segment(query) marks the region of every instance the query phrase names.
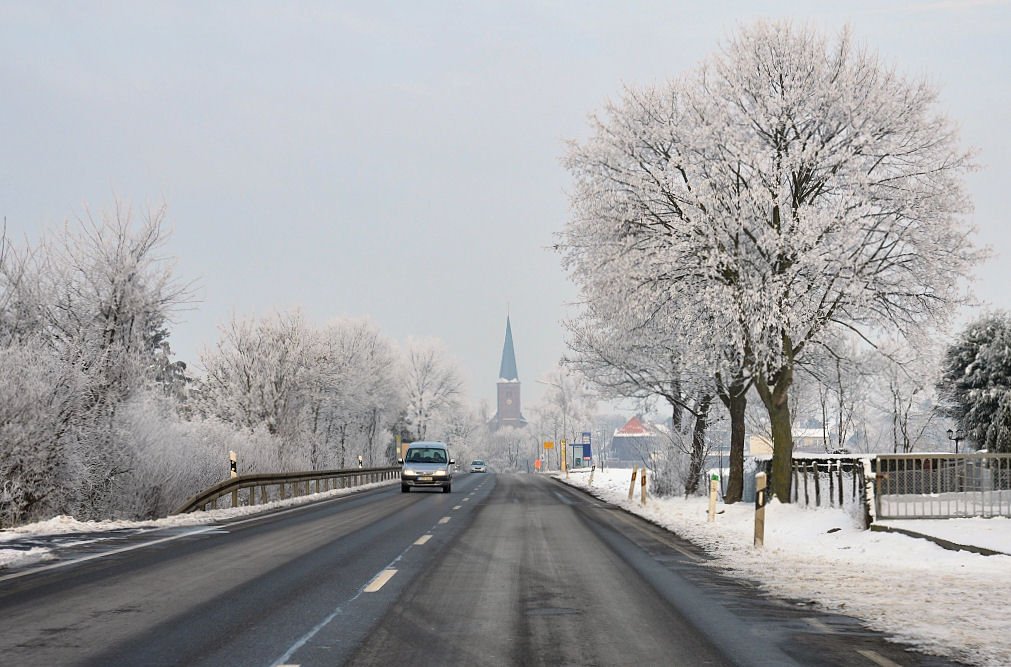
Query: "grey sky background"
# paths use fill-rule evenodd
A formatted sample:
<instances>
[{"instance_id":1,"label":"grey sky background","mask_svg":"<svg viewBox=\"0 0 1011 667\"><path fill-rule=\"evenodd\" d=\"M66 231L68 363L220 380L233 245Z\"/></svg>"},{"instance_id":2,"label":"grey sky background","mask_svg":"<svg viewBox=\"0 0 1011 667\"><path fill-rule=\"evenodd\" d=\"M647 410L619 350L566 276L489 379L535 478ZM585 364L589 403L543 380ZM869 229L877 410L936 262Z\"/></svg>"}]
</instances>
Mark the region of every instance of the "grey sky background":
<instances>
[{"instance_id":1,"label":"grey sky background","mask_svg":"<svg viewBox=\"0 0 1011 667\"><path fill-rule=\"evenodd\" d=\"M439 337L461 364L471 399L493 401L508 307L526 406L537 400L544 388L536 383L564 352L560 320L576 295L550 246L566 219L568 178L559 161L567 139L585 137L588 116L627 85L659 82L694 66L739 26L755 18L787 18L835 32L849 22L857 39L909 75L926 76L940 91L942 108L962 126L963 142L978 149L982 170L970 178L980 242L994 247L995 257L979 271L976 294L994 307L1011 308L1008 214L1011 168L1011 4L995 1L882 2L370 2L0 3L0 210L15 241L124 199L141 215L147 206L168 203L177 276L198 281L196 308L179 313L170 338L178 357L194 365L232 313L245 317L298 307L316 325L340 315L370 315L391 338Z\"/></svg>"}]
</instances>

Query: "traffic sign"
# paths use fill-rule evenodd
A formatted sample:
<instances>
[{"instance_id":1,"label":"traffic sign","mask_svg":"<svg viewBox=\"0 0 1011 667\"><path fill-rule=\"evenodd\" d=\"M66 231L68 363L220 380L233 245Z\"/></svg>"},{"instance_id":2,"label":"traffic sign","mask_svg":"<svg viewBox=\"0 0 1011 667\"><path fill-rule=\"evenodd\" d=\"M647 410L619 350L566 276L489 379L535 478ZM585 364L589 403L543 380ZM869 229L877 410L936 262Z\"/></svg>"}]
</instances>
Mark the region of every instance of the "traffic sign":
<instances>
[{"instance_id":1,"label":"traffic sign","mask_svg":"<svg viewBox=\"0 0 1011 667\"><path fill-rule=\"evenodd\" d=\"M547 449L553 449L554 447L554 442L552 441L545 441L544 444L544 448Z\"/></svg>"}]
</instances>

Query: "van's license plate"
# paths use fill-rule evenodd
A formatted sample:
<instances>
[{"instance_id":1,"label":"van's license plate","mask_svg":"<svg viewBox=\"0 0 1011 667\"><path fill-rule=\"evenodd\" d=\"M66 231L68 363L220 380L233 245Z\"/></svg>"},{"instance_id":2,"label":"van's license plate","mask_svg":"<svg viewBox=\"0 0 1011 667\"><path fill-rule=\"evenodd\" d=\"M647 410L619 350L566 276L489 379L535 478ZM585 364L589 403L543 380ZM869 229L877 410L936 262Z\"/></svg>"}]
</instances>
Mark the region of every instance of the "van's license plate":
<instances>
[{"instance_id":1,"label":"van's license plate","mask_svg":"<svg viewBox=\"0 0 1011 667\"><path fill-rule=\"evenodd\" d=\"M427 482L433 481L433 477L429 476L420 476L422 477L418 477L418 481L422 481Z\"/></svg>"}]
</instances>

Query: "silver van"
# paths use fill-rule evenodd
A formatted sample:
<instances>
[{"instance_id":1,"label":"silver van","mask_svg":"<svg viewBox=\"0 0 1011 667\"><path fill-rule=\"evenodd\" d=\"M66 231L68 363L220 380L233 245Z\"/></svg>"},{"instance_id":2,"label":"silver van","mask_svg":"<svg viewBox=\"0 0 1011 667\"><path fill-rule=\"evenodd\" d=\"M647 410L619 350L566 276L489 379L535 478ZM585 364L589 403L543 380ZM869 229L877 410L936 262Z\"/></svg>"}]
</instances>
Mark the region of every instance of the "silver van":
<instances>
[{"instance_id":1,"label":"silver van","mask_svg":"<svg viewBox=\"0 0 1011 667\"><path fill-rule=\"evenodd\" d=\"M408 447L403 459L399 461L403 466L401 473L401 491L407 494L412 487L441 487L444 493L451 493L452 471L456 461L450 457L446 443L422 441L411 443Z\"/></svg>"}]
</instances>

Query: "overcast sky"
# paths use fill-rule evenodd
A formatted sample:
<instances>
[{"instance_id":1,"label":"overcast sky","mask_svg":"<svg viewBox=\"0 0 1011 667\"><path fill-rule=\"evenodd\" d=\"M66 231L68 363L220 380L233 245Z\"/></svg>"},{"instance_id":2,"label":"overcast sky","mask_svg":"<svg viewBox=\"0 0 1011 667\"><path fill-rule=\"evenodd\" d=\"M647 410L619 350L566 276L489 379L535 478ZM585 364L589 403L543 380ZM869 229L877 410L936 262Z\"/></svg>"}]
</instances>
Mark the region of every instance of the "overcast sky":
<instances>
[{"instance_id":1,"label":"overcast sky","mask_svg":"<svg viewBox=\"0 0 1011 667\"><path fill-rule=\"evenodd\" d=\"M994 246L995 258L980 270L975 292L994 307L1011 308L1008 197L1011 181L1011 5L1000 1L867 2L378 2L0 3L0 208L11 236L35 238L40 231L124 199L141 212L150 204L168 203L177 276L198 281L196 309L177 314L170 341L180 358L194 364L232 312L245 317L298 307L317 325L340 315L370 315L391 338L440 337L461 364L472 399L494 401L507 307L511 313L519 373L528 407L542 392L536 382L564 352L560 321L576 295L550 246L567 217L568 176L559 163L567 139L586 137L588 116L627 85L660 82L697 64L739 26L755 18L790 18L835 32L849 22L857 38L910 76L925 76L940 89L942 108L961 125L965 144L977 147L984 169L970 178L980 242Z\"/></svg>"}]
</instances>

